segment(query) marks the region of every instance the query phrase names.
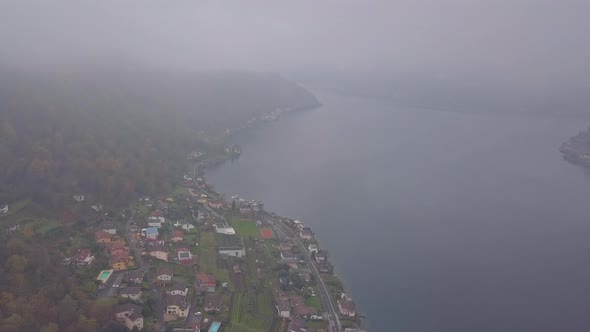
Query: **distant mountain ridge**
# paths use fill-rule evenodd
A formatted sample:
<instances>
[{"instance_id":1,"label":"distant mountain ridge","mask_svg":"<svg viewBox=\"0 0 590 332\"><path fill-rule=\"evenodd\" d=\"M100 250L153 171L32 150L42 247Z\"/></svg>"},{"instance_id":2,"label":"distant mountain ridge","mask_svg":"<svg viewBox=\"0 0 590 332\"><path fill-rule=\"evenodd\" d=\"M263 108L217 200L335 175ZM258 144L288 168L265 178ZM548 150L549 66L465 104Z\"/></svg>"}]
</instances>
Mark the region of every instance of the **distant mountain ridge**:
<instances>
[{"instance_id":1,"label":"distant mountain ridge","mask_svg":"<svg viewBox=\"0 0 590 332\"><path fill-rule=\"evenodd\" d=\"M1 70L0 81L0 162L3 166L0 172L0 202L24 198L30 198L55 207L76 192L90 193L97 200L110 204L121 203L143 194L151 194L169 189L171 177L180 175L187 151L196 147L211 152L222 150L220 138L226 130L238 127L253 117L281 108L303 109L316 107L319 103L315 96L294 82L275 74L225 72L221 73L172 73L160 71L122 68L102 68L77 71L49 73L29 73Z\"/></svg>"}]
</instances>

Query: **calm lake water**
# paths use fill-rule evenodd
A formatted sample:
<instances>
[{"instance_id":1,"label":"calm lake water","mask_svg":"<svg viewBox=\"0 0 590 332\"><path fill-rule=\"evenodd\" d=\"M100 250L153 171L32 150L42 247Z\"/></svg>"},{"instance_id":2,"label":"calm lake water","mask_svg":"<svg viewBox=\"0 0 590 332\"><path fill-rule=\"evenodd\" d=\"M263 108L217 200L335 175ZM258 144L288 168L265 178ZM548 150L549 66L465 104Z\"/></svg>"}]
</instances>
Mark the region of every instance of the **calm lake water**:
<instances>
[{"instance_id":1,"label":"calm lake water","mask_svg":"<svg viewBox=\"0 0 590 332\"><path fill-rule=\"evenodd\" d=\"M327 249L340 277L368 320L370 331L495 331L588 331L590 327L590 176L581 169L562 161L558 146L570 136L585 128L590 122L578 119L508 114L473 114L403 108L380 101L353 97L319 94L324 106L315 110L292 114L236 136L243 149L243 156L206 173L206 179L228 197L237 193L245 198L263 200L267 210L300 219L312 227L323 248Z\"/></svg>"}]
</instances>

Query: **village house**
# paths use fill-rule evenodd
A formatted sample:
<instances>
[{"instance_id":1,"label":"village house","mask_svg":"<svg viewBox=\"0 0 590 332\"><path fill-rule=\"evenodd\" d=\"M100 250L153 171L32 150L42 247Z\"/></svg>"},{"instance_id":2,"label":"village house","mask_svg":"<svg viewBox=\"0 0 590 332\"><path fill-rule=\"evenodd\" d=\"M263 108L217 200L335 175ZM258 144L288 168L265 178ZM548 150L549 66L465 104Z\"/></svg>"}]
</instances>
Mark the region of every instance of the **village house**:
<instances>
[{"instance_id":1,"label":"village house","mask_svg":"<svg viewBox=\"0 0 590 332\"><path fill-rule=\"evenodd\" d=\"M121 290L119 296L124 298L128 298L137 301L139 301L141 297L142 292L140 287L126 287L122 289Z\"/></svg>"},{"instance_id":2,"label":"village house","mask_svg":"<svg viewBox=\"0 0 590 332\"><path fill-rule=\"evenodd\" d=\"M165 219L166 218L162 217L150 216L147 221L148 225L148 227L152 227L161 228L163 223L165 223Z\"/></svg>"},{"instance_id":3,"label":"village house","mask_svg":"<svg viewBox=\"0 0 590 332\"><path fill-rule=\"evenodd\" d=\"M216 232L220 234L231 235L235 235L236 233L233 227L224 222L219 222L214 224L214 228Z\"/></svg>"},{"instance_id":4,"label":"village house","mask_svg":"<svg viewBox=\"0 0 590 332\"><path fill-rule=\"evenodd\" d=\"M222 308L222 299L221 295L212 293L209 293L205 296L204 301L204 311L209 313L210 312L217 312L217 313L221 312Z\"/></svg>"},{"instance_id":5,"label":"village house","mask_svg":"<svg viewBox=\"0 0 590 332\"><path fill-rule=\"evenodd\" d=\"M173 277L173 274L170 269L165 268L160 270L156 273L156 278L159 284L161 285L165 285L171 282Z\"/></svg>"},{"instance_id":6,"label":"village house","mask_svg":"<svg viewBox=\"0 0 590 332\"><path fill-rule=\"evenodd\" d=\"M142 307L138 305L129 303L125 304L120 304L116 306L115 305L115 310L114 312L115 316L115 320L120 321L124 321L126 316L132 313L141 313L142 311Z\"/></svg>"},{"instance_id":7,"label":"village house","mask_svg":"<svg viewBox=\"0 0 590 332\"><path fill-rule=\"evenodd\" d=\"M169 293L171 295L178 295L187 296L188 294L188 289L185 285L178 283L174 283Z\"/></svg>"},{"instance_id":8,"label":"village house","mask_svg":"<svg viewBox=\"0 0 590 332\"><path fill-rule=\"evenodd\" d=\"M142 330L143 328L144 319L141 313L142 312L135 312L135 311L125 316L125 325L127 329L132 330L135 328L139 329L137 330Z\"/></svg>"},{"instance_id":9,"label":"village house","mask_svg":"<svg viewBox=\"0 0 590 332\"><path fill-rule=\"evenodd\" d=\"M166 247L162 244L158 244L150 247L148 252L149 256L153 257L157 259L162 260L167 262L168 260L168 253Z\"/></svg>"},{"instance_id":10,"label":"village house","mask_svg":"<svg viewBox=\"0 0 590 332\"><path fill-rule=\"evenodd\" d=\"M182 224L181 228L186 231L189 232L190 230L195 228L196 227L189 223L185 223L187 224Z\"/></svg>"},{"instance_id":11,"label":"village house","mask_svg":"<svg viewBox=\"0 0 590 332\"><path fill-rule=\"evenodd\" d=\"M169 239L173 242L179 242L184 240L184 233L180 231L176 230L173 230L171 234L171 239Z\"/></svg>"},{"instance_id":12,"label":"village house","mask_svg":"<svg viewBox=\"0 0 590 332\"><path fill-rule=\"evenodd\" d=\"M126 259L118 257L119 258L111 258L110 263L112 269L115 270L123 270L127 269Z\"/></svg>"},{"instance_id":13,"label":"village house","mask_svg":"<svg viewBox=\"0 0 590 332\"><path fill-rule=\"evenodd\" d=\"M218 234L217 236L218 250L218 254L223 255L237 257L242 257L246 256L246 251L242 239L234 235L226 235Z\"/></svg>"},{"instance_id":14,"label":"village house","mask_svg":"<svg viewBox=\"0 0 590 332\"><path fill-rule=\"evenodd\" d=\"M311 271L308 269L299 269L298 271L298 275L306 282L308 283L311 282L312 276Z\"/></svg>"},{"instance_id":15,"label":"village house","mask_svg":"<svg viewBox=\"0 0 590 332\"><path fill-rule=\"evenodd\" d=\"M288 251L292 250L292 243L288 242L281 242L279 245L279 249L282 251Z\"/></svg>"},{"instance_id":16,"label":"village house","mask_svg":"<svg viewBox=\"0 0 590 332\"><path fill-rule=\"evenodd\" d=\"M346 295L342 294L341 299L337 301L338 308L340 313L344 316L350 317L354 317L356 315L355 308L356 306L353 300L349 298Z\"/></svg>"},{"instance_id":17,"label":"village house","mask_svg":"<svg viewBox=\"0 0 590 332\"><path fill-rule=\"evenodd\" d=\"M276 298L274 302L275 302L275 307L277 310L277 315L282 318L290 318L291 308L291 306L288 298Z\"/></svg>"},{"instance_id":18,"label":"village house","mask_svg":"<svg viewBox=\"0 0 590 332\"><path fill-rule=\"evenodd\" d=\"M73 195L73 200L79 203L84 201L85 200L85 196L83 194Z\"/></svg>"},{"instance_id":19,"label":"village house","mask_svg":"<svg viewBox=\"0 0 590 332\"><path fill-rule=\"evenodd\" d=\"M118 253L111 256L110 262L111 266L114 270L124 270L135 265L134 257L128 253L126 252L121 252L123 253Z\"/></svg>"},{"instance_id":20,"label":"village house","mask_svg":"<svg viewBox=\"0 0 590 332\"><path fill-rule=\"evenodd\" d=\"M318 251L319 250L317 245L315 244L310 244L308 247L308 252L309 250L310 254L317 253Z\"/></svg>"},{"instance_id":21,"label":"village house","mask_svg":"<svg viewBox=\"0 0 590 332\"><path fill-rule=\"evenodd\" d=\"M214 275L209 273L200 273L196 275L194 288L195 288L197 292L207 292L214 293L216 289L216 280Z\"/></svg>"},{"instance_id":22,"label":"village house","mask_svg":"<svg viewBox=\"0 0 590 332\"><path fill-rule=\"evenodd\" d=\"M9 206L6 204L2 204L4 205L0 205L0 214L7 214L9 210Z\"/></svg>"},{"instance_id":23,"label":"village house","mask_svg":"<svg viewBox=\"0 0 590 332\"><path fill-rule=\"evenodd\" d=\"M89 265L94 260L94 256L91 255L91 251L88 249L78 249L74 255L73 254L71 262L78 267L85 266Z\"/></svg>"},{"instance_id":24,"label":"village house","mask_svg":"<svg viewBox=\"0 0 590 332\"><path fill-rule=\"evenodd\" d=\"M112 235L102 230L100 230L94 233L96 242L99 244L106 244L111 242L111 239Z\"/></svg>"},{"instance_id":25,"label":"village house","mask_svg":"<svg viewBox=\"0 0 590 332\"><path fill-rule=\"evenodd\" d=\"M328 255L327 251L323 250L319 250L315 255L315 259L318 264L323 264L327 263L327 259Z\"/></svg>"},{"instance_id":26,"label":"village house","mask_svg":"<svg viewBox=\"0 0 590 332\"><path fill-rule=\"evenodd\" d=\"M136 284L140 284L143 282L143 278L145 273L145 271L141 270L135 270L131 271L127 271L126 274L126 279L128 283Z\"/></svg>"},{"instance_id":27,"label":"village house","mask_svg":"<svg viewBox=\"0 0 590 332\"><path fill-rule=\"evenodd\" d=\"M114 244L111 243L111 244L107 246L107 251L110 255L114 256L123 254L128 255L130 251L129 252L129 247L126 246L118 243Z\"/></svg>"},{"instance_id":28,"label":"village house","mask_svg":"<svg viewBox=\"0 0 590 332\"><path fill-rule=\"evenodd\" d=\"M208 200L207 203L208 206L213 209L219 209L223 208L226 204L226 202L219 200Z\"/></svg>"},{"instance_id":29,"label":"village house","mask_svg":"<svg viewBox=\"0 0 590 332\"><path fill-rule=\"evenodd\" d=\"M190 304L187 300L185 296L179 295L169 295L165 297L166 312L169 314L174 315L178 317L187 317L190 309Z\"/></svg>"},{"instance_id":30,"label":"village house","mask_svg":"<svg viewBox=\"0 0 590 332\"><path fill-rule=\"evenodd\" d=\"M288 327L288 332L304 332L309 331L306 326L306 321L303 319L295 317L290 320Z\"/></svg>"},{"instance_id":31,"label":"village house","mask_svg":"<svg viewBox=\"0 0 590 332\"><path fill-rule=\"evenodd\" d=\"M149 228L142 229L142 236L147 237L145 238L150 239L154 240L158 238L159 232L157 227L147 227Z\"/></svg>"},{"instance_id":32,"label":"village house","mask_svg":"<svg viewBox=\"0 0 590 332\"><path fill-rule=\"evenodd\" d=\"M284 250L280 252L281 259L283 263L289 264L290 263L295 262L295 263L299 261L299 259L298 255L295 254L290 251L284 251Z\"/></svg>"},{"instance_id":33,"label":"village house","mask_svg":"<svg viewBox=\"0 0 590 332\"><path fill-rule=\"evenodd\" d=\"M99 227L101 230L112 235L115 235L117 232L117 230L115 226L112 222L103 222Z\"/></svg>"},{"instance_id":34,"label":"village house","mask_svg":"<svg viewBox=\"0 0 590 332\"><path fill-rule=\"evenodd\" d=\"M312 240L313 238L313 232L312 232L310 227L306 226L302 228L299 233L301 239L306 240Z\"/></svg>"},{"instance_id":35,"label":"village house","mask_svg":"<svg viewBox=\"0 0 590 332\"><path fill-rule=\"evenodd\" d=\"M183 246L184 247L179 247L177 250L177 258L180 263L184 265L188 265L192 264L192 255L189 249L188 248Z\"/></svg>"}]
</instances>

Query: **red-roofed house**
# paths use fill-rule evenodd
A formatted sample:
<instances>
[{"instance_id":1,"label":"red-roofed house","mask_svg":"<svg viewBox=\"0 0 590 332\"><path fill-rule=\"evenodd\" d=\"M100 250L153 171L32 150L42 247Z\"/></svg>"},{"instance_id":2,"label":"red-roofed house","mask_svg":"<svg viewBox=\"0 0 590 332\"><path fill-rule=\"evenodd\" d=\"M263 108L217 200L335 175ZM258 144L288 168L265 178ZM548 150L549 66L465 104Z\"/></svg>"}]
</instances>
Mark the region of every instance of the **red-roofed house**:
<instances>
[{"instance_id":1,"label":"red-roofed house","mask_svg":"<svg viewBox=\"0 0 590 332\"><path fill-rule=\"evenodd\" d=\"M179 242L183 240L184 238L184 233L178 230L173 230L171 235L171 239L169 239L173 242Z\"/></svg>"},{"instance_id":2,"label":"red-roofed house","mask_svg":"<svg viewBox=\"0 0 590 332\"><path fill-rule=\"evenodd\" d=\"M177 252L177 257L180 263L184 265L188 265L192 264L192 255L189 249L188 248L183 246L184 247L179 247L176 252Z\"/></svg>"},{"instance_id":3,"label":"red-roofed house","mask_svg":"<svg viewBox=\"0 0 590 332\"><path fill-rule=\"evenodd\" d=\"M195 279L195 283L194 288L195 288L197 292L208 292L213 293L215 292L216 284L216 280L214 275L209 273L198 273Z\"/></svg>"}]
</instances>

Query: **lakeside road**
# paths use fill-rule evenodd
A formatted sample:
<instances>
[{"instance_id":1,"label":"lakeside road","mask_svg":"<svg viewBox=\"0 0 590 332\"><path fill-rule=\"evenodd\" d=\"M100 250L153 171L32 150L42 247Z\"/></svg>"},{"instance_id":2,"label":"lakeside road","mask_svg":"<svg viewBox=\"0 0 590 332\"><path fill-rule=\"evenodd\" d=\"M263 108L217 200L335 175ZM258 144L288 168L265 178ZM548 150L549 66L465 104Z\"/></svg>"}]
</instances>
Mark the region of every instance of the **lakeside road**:
<instances>
[{"instance_id":1,"label":"lakeside road","mask_svg":"<svg viewBox=\"0 0 590 332\"><path fill-rule=\"evenodd\" d=\"M328 314L329 331L334 332L339 332L343 330L339 318L338 313L332 299L329 294L328 290L322 278L307 249L303 243L294 232L281 221L281 219L266 212L263 213L265 217L272 220L274 224L281 228L282 232L288 234L291 239L295 241L305 255L305 259L315 278L318 282L318 287L320 291L320 296L322 303ZM198 191L216 199L221 199L222 195L212 192L198 186ZM205 204L205 208L216 216L225 220L225 218L209 207ZM192 190L194 189L189 189L189 193L193 196L197 196L199 195Z\"/></svg>"},{"instance_id":2,"label":"lakeside road","mask_svg":"<svg viewBox=\"0 0 590 332\"><path fill-rule=\"evenodd\" d=\"M320 296L325 309L328 313L328 319L331 332L338 332L342 331L338 313L335 308L326 286L318 271L316 266L310 256L309 252L303 243L291 229L283 224L278 218L274 218L267 214L267 217L273 218L273 220L278 227L280 227L283 232L289 234L297 243L303 253L305 253L305 259L318 283L320 291Z\"/></svg>"}]
</instances>

